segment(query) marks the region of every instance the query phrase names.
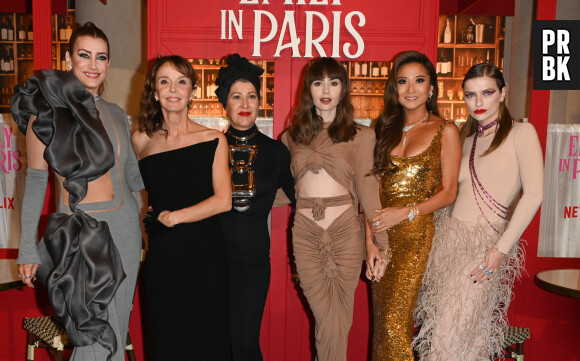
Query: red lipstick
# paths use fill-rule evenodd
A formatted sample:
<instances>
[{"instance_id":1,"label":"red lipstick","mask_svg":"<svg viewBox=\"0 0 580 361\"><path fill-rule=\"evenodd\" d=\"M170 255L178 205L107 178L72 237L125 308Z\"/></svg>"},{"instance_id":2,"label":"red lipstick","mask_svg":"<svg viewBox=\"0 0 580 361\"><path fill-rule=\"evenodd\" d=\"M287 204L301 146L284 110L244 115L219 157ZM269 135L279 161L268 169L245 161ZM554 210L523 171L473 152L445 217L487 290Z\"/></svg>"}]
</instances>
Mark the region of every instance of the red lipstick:
<instances>
[{"instance_id":1,"label":"red lipstick","mask_svg":"<svg viewBox=\"0 0 580 361\"><path fill-rule=\"evenodd\" d=\"M246 111L242 111L237 114L241 115L239 116L246 117L251 115L251 112Z\"/></svg>"},{"instance_id":2,"label":"red lipstick","mask_svg":"<svg viewBox=\"0 0 580 361\"><path fill-rule=\"evenodd\" d=\"M478 109L473 112L476 114L482 114L486 112L488 110L484 109Z\"/></svg>"}]
</instances>

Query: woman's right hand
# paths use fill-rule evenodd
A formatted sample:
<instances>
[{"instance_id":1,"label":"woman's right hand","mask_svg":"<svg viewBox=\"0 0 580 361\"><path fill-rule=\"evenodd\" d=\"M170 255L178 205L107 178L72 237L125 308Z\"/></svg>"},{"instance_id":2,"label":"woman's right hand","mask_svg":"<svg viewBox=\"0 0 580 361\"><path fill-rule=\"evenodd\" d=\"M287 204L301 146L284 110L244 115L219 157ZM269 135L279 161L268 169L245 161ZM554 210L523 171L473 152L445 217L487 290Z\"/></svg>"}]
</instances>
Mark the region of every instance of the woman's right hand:
<instances>
[{"instance_id":1,"label":"woman's right hand","mask_svg":"<svg viewBox=\"0 0 580 361\"><path fill-rule=\"evenodd\" d=\"M175 214L176 213L165 210L161 212L160 212L157 218L159 222L160 222L165 226L170 228L174 226L178 223L176 219L175 218Z\"/></svg>"},{"instance_id":2,"label":"woman's right hand","mask_svg":"<svg viewBox=\"0 0 580 361\"><path fill-rule=\"evenodd\" d=\"M380 255L380 252L377 246L373 243L367 243L367 254L366 261L367 269L365 273L367 278L372 281L379 282L381 278L384 274L386 269L386 263Z\"/></svg>"},{"instance_id":3,"label":"woman's right hand","mask_svg":"<svg viewBox=\"0 0 580 361\"><path fill-rule=\"evenodd\" d=\"M39 264L19 264L18 267L18 274L19 276L22 280L25 285L32 288L35 288L33 282L36 281L36 273L39 266Z\"/></svg>"}]
</instances>

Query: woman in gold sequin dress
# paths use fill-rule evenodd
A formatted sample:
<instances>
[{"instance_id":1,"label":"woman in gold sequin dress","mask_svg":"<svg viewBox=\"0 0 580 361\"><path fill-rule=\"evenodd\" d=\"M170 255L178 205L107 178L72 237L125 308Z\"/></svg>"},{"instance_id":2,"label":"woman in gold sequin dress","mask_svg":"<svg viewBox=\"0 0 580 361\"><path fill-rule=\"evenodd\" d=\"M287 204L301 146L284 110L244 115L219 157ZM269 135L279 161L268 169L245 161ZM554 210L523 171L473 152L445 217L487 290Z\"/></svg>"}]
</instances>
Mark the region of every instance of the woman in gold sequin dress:
<instances>
[{"instance_id":1,"label":"woman in gold sequin dress","mask_svg":"<svg viewBox=\"0 0 580 361\"><path fill-rule=\"evenodd\" d=\"M372 360L414 360L412 348L413 314L427 262L435 229L432 212L449 205L455 200L461 151L458 129L452 122L447 122L439 117L436 103L438 90L435 70L431 62L424 54L412 50L399 55L396 59L385 89L384 101L385 107L377 121L375 130L377 138L374 154L374 173L379 175L380 197L383 209L376 210L376 216L368 221L367 228L375 232L388 231L390 250L379 249L375 244L367 242L367 277L376 281L372 286L374 329ZM384 253L391 253L390 263L385 261Z\"/></svg>"}]
</instances>

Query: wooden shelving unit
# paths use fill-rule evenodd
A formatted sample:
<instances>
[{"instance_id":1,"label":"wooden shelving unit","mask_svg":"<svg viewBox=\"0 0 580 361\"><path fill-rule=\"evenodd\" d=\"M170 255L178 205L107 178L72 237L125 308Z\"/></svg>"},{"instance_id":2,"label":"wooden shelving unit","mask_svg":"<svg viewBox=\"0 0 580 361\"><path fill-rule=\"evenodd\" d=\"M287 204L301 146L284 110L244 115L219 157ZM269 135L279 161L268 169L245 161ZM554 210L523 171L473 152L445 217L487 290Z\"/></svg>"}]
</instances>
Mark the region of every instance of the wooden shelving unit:
<instances>
[{"instance_id":1,"label":"wooden shelving unit","mask_svg":"<svg viewBox=\"0 0 580 361\"><path fill-rule=\"evenodd\" d=\"M6 13L0 13L0 59L4 62L5 57L9 59L11 71L0 71L0 113L10 112L10 103L15 85L19 83L24 83L34 72L34 55L32 29L32 14ZM53 15L52 20L52 68L62 70L62 61L68 46L68 39L61 37L61 29L64 29L63 35L71 33L75 23L74 10L70 10L67 15ZM3 30L5 26L12 31L12 36L7 39L3 40ZM25 31L25 38L21 37L20 30L23 27Z\"/></svg>"},{"instance_id":2,"label":"wooden shelving unit","mask_svg":"<svg viewBox=\"0 0 580 361\"><path fill-rule=\"evenodd\" d=\"M225 66L225 60L221 59L188 59L195 71L198 79L198 86L195 98L190 108L189 113L190 117L213 117L225 117L226 113L222 105L218 100L214 93L215 87L215 80L217 79L220 67ZM249 60L253 63L263 68L265 71L261 78L261 93L260 108L258 114L259 117L273 117L274 91L274 61L270 60Z\"/></svg>"},{"instance_id":3,"label":"wooden shelving unit","mask_svg":"<svg viewBox=\"0 0 580 361\"><path fill-rule=\"evenodd\" d=\"M461 122L467 119L468 114L464 103L461 85L465 74L470 67L478 63L489 62L494 64L503 70L504 47L505 41L505 17L497 16L470 16L440 15L440 20L437 69L438 73L439 95L438 103L440 113L443 118Z\"/></svg>"}]
</instances>

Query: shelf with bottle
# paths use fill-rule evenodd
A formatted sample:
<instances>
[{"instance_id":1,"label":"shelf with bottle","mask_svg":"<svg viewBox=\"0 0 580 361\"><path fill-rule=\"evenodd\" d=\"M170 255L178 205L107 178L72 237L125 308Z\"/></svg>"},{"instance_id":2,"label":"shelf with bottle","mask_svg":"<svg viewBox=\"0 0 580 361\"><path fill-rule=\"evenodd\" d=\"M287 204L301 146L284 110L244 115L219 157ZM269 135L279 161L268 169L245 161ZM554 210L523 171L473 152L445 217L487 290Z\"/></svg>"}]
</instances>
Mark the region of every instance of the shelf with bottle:
<instances>
[{"instance_id":1,"label":"shelf with bottle","mask_svg":"<svg viewBox=\"0 0 580 361\"><path fill-rule=\"evenodd\" d=\"M393 63L388 61L352 61L350 62L342 62L349 76L350 84L350 92L355 110L355 119L361 119L365 118L370 119L377 118L383 107L383 99L388 75L392 67Z\"/></svg>"},{"instance_id":2,"label":"shelf with bottle","mask_svg":"<svg viewBox=\"0 0 580 361\"><path fill-rule=\"evenodd\" d=\"M454 120L461 119L465 114L458 113L459 109L464 107L463 96L461 85L466 72L474 65L485 62L492 63L503 69L503 55L505 40L505 17L495 16L440 15L439 22L439 39L436 69L438 77L438 83L440 88L438 101L441 108L441 113L443 117ZM448 118L443 112L448 109Z\"/></svg>"},{"instance_id":3,"label":"shelf with bottle","mask_svg":"<svg viewBox=\"0 0 580 361\"><path fill-rule=\"evenodd\" d=\"M188 59L195 71L198 83L197 90L189 112L189 117L204 116L226 117L226 113L222 104L218 100L215 91L217 87L216 82L219 72L220 67L225 65L225 60L221 59ZM273 117L274 91L274 61L268 60L249 60L266 70L261 77L262 93L260 107L258 114L259 117Z\"/></svg>"}]
</instances>

